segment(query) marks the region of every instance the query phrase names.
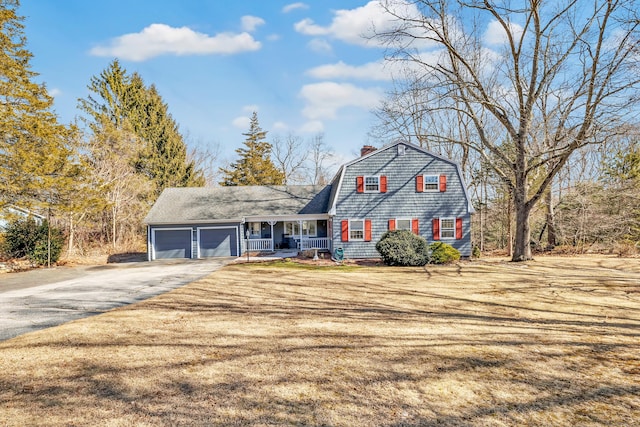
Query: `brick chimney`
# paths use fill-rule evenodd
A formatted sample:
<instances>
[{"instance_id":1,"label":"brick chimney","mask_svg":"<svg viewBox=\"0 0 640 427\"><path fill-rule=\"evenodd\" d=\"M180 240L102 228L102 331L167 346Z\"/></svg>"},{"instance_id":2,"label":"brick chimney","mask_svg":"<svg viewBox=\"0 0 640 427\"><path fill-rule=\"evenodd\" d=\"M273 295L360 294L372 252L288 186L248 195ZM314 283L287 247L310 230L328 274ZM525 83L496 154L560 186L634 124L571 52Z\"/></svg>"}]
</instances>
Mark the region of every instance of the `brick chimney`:
<instances>
[{"instance_id":1,"label":"brick chimney","mask_svg":"<svg viewBox=\"0 0 640 427\"><path fill-rule=\"evenodd\" d=\"M377 150L376 149L376 148L370 145L364 145L361 149L361 157L364 156L365 156Z\"/></svg>"}]
</instances>

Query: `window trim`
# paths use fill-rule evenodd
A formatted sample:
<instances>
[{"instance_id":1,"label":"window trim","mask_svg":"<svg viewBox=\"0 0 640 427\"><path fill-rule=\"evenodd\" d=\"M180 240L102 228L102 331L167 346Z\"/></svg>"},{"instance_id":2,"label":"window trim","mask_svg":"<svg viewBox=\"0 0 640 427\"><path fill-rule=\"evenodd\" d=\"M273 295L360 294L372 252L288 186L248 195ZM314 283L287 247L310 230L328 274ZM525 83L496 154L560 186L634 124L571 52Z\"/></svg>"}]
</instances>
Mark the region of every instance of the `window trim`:
<instances>
[{"instance_id":1,"label":"window trim","mask_svg":"<svg viewBox=\"0 0 640 427\"><path fill-rule=\"evenodd\" d=\"M458 220L454 217L445 217L439 219L440 225L439 230L440 240L456 240L456 220ZM450 227L445 228L443 222L445 221L452 221L452 226ZM445 230L451 232L451 236L444 236L443 233Z\"/></svg>"},{"instance_id":2,"label":"window trim","mask_svg":"<svg viewBox=\"0 0 640 427\"><path fill-rule=\"evenodd\" d=\"M413 222L413 218L407 217L397 217L399 218L395 218L395 230L407 230L413 232L413 226L412 228ZM399 221L408 221L408 228L400 228L399 225Z\"/></svg>"},{"instance_id":3,"label":"window trim","mask_svg":"<svg viewBox=\"0 0 640 427\"><path fill-rule=\"evenodd\" d=\"M249 222L248 224L250 238L261 238L262 232L262 223L260 222ZM254 228L257 223L258 234L254 233Z\"/></svg>"},{"instance_id":4,"label":"window trim","mask_svg":"<svg viewBox=\"0 0 640 427\"><path fill-rule=\"evenodd\" d=\"M318 229L317 220L302 220L303 226L303 230L302 237L317 237ZM285 237L294 237L292 238L300 237L300 229L296 234L296 228L300 227L299 221L284 221L284 231ZM307 226L307 234L304 233L304 225L305 223L309 224L314 223L313 229L314 227L314 234L309 234L308 231L311 227ZM292 228L288 231L288 225L292 223ZM288 234L289 231L293 231L293 234Z\"/></svg>"},{"instance_id":5,"label":"window trim","mask_svg":"<svg viewBox=\"0 0 640 427\"><path fill-rule=\"evenodd\" d=\"M363 178L363 192L366 193L380 193L381 191L381 176L379 175L364 175ZM373 179L374 177L377 181L377 188L378 189L374 190L367 189L367 179Z\"/></svg>"},{"instance_id":6,"label":"window trim","mask_svg":"<svg viewBox=\"0 0 640 427\"><path fill-rule=\"evenodd\" d=\"M350 242L364 242L365 240L365 219L349 219L348 222L348 237ZM355 238L352 236L352 232L355 231L359 231L357 230L353 230L351 224L355 222L361 222L362 226L362 237L360 238Z\"/></svg>"},{"instance_id":7,"label":"window trim","mask_svg":"<svg viewBox=\"0 0 640 427\"><path fill-rule=\"evenodd\" d=\"M426 174L424 175L423 176L423 191L426 192L440 192L440 175ZM429 184L435 184L435 188L427 188L428 183ZM435 180L435 182L428 182L428 178L436 179Z\"/></svg>"}]
</instances>

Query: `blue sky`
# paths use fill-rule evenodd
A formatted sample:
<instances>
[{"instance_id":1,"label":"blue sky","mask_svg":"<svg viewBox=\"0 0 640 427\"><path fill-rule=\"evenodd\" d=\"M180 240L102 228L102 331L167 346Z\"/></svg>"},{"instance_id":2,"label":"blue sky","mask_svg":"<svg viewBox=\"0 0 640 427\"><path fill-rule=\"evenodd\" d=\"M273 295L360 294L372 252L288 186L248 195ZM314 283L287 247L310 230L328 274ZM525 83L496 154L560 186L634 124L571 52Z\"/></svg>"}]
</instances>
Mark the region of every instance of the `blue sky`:
<instances>
[{"instance_id":1,"label":"blue sky","mask_svg":"<svg viewBox=\"0 0 640 427\"><path fill-rule=\"evenodd\" d=\"M23 16L29 51L33 52L32 68L55 98L54 108L62 122L68 123L78 115L77 99L88 96L87 86L92 76L97 75L116 57L129 72L138 72L148 84L155 84L190 145L220 144L223 158L233 159L235 149L242 144L251 112L257 111L262 128L283 137L291 132L307 139L323 131L327 143L341 158L352 159L363 144L378 144L367 136L374 119L371 112L390 85L390 72L381 65L385 49L363 38L374 21L379 28L384 26L384 16L376 1L330 0L300 2L267 0L157 0L151 1L23 0L19 12Z\"/></svg>"}]
</instances>

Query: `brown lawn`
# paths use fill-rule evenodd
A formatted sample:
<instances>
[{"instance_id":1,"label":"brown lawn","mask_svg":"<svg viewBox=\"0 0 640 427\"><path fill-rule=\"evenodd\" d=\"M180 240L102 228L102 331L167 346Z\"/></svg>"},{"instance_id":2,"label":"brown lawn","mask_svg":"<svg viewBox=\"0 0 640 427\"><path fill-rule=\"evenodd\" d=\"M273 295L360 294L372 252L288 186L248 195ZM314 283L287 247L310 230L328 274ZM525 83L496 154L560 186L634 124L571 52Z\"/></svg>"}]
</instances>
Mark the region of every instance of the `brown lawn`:
<instances>
[{"instance_id":1,"label":"brown lawn","mask_svg":"<svg viewBox=\"0 0 640 427\"><path fill-rule=\"evenodd\" d=\"M233 265L189 286L135 305L0 343L0 425L101 426L191 425L458 426L480 425L499 426L628 426L640 423L640 259L586 258L542 258L524 265L495 261L464 262L452 266L404 269L383 267L299 268L276 265Z\"/></svg>"}]
</instances>

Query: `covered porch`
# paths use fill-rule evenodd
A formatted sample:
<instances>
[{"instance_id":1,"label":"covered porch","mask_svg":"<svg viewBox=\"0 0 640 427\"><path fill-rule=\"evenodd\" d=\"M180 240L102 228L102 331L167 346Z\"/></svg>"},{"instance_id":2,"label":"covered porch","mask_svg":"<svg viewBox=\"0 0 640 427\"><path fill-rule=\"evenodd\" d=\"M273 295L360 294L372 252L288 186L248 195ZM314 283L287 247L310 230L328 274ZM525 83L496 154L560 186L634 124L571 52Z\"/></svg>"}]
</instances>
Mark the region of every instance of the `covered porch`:
<instances>
[{"instance_id":1,"label":"covered porch","mask_svg":"<svg viewBox=\"0 0 640 427\"><path fill-rule=\"evenodd\" d=\"M304 218L299 217L277 218L254 218L245 218L244 229L245 249L251 252L271 252L279 250L291 249L300 251L313 249L331 251L331 244L329 234L329 219L325 217L321 218L315 217Z\"/></svg>"}]
</instances>

